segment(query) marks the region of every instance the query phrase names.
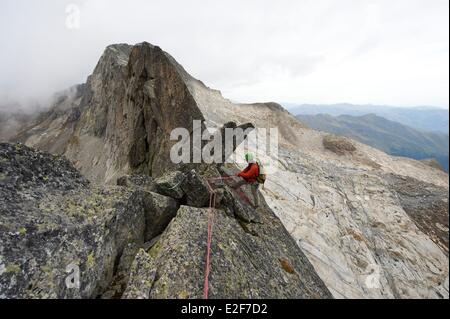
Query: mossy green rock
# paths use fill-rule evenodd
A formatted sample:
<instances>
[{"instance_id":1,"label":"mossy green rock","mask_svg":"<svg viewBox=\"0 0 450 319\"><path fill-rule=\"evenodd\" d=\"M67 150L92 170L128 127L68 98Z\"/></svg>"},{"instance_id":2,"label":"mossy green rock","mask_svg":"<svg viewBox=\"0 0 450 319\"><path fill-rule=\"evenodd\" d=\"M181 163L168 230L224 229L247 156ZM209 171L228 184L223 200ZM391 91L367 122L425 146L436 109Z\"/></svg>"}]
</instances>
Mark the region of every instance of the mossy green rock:
<instances>
[{"instance_id":1,"label":"mossy green rock","mask_svg":"<svg viewBox=\"0 0 450 319\"><path fill-rule=\"evenodd\" d=\"M122 297L124 299L148 299L156 273L154 264L151 256L141 249L137 254L131 268L130 279L127 288Z\"/></svg>"},{"instance_id":2,"label":"mossy green rock","mask_svg":"<svg viewBox=\"0 0 450 319\"><path fill-rule=\"evenodd\" d=\"M251 224L256 235L249 234L235 218L227 216L222 210L214 210L214 223L211 253L211 267L209 293L209 298L331 298L330 293L316 273L307 259L276 217L268 210L261 210L263 224ZM145 290L138 294L158 299L171 298L203 298L203 291L207 230L208 210L186 206L181 206L177 214L159 240L157 244L150 249L146 264L150 272L132 272L128 288L136 292L136 282L145 282ZM286 272L286 264L291 268ZM142 264L138 259L135 263Z\"/></svg>"},{"instance_id":3,"label":"mossy green rock","mask_svg":"<svg viewBox=\"0 0 450 319\"><path fill-rule=\"evenodd\" d=\"M0 298L94 298L108 286L114 274L114 266L119 259L125 246L131 242L143 242L145 227L144 192L140 191L132 191L119 187L103 189L92 186L63 158L32 150L22 145L0 144L0 170L6 177L0 183ZM66 279L79 269L80 287L66 286Z\"/></svg>"}]
</instances>

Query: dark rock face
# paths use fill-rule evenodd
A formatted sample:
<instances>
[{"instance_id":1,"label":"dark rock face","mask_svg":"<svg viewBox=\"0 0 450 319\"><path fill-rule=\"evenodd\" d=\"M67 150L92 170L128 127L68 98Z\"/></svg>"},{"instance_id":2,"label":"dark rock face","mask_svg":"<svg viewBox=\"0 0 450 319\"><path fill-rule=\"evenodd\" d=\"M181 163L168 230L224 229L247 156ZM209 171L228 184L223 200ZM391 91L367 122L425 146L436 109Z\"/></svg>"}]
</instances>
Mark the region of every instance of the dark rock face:
<instances>
[{"instance_id":1,"label":"dark rock face","mask_svg":"<svg viewBox=\"0 0 450 319\"><path fill-rule=\"evenodd\" d=\"M161 194L172 197L176 199L181 199L185 193L182 187L182 184L186 178L186 177L182 172L178 171L173 171L169 173L162 176L155 180L156 190Z\"/></svg>"},{"instance_id":2,"label":"dark rock face","mask_svg":"<svg viewBox=\"0 0 450 319\"><path fill-rule=\"evenodd\" d=\"M133 125L133 132L129 157L131 166L139 171L149 172L153 175L159 175L171 162L168 155L170 150L169 146L173 145L167 138L172 130L180 127L185 128L192 132L193 120L204 120L203 116L199 110L193 98L176 69L167 57L166 53L159 48L144 43L133 47L129 57L127 74L128 80L127 95L130 99L130 108L136 113Z\"/></svg>"}]
</instances>

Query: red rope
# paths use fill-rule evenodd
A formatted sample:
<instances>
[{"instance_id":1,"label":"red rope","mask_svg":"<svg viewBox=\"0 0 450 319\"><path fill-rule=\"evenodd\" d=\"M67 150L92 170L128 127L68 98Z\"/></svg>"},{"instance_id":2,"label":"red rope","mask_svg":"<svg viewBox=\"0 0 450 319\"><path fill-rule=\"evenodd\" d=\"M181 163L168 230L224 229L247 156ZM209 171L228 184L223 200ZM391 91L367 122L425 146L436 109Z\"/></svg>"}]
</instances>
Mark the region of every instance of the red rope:
<instances>
[{"instance_id":1,"label":"red rope","mask_svg":"<svg viewBox=\"0 0 450 319\"><path fill-rule=\"evenodd\" d=\"M214 219L214 212L213 210L215 206L215 192L207 180L207 185L209 189L210 195L210 199L208 211L208 218L207 237L206 260L205 265L204 290L203 295L204 299L208 299L209 287L210 260L211 248L212 237L213 233Z\"/></svg>"},{"instance_id":2,"label":"red rope","mask_svg":"<svg viewBox=\"0 0 450 319\"><path fill-rule=\"evenodd\" d=\"M230 176L223 176L225 177L213 178L206 181L210 195L210 198L208 212L207 242L206 253L205 269L204 274L204 283L203 298L208 300L209 292L209 283L210 265L211 245L213 233L214 219L214 210L215 206L216 194L211 185L209 181L224 180L228 180L234 178ZM246 195L241 191L235 190L242 199L250 204L250 201Z\"/></svg>"}]
</instances>

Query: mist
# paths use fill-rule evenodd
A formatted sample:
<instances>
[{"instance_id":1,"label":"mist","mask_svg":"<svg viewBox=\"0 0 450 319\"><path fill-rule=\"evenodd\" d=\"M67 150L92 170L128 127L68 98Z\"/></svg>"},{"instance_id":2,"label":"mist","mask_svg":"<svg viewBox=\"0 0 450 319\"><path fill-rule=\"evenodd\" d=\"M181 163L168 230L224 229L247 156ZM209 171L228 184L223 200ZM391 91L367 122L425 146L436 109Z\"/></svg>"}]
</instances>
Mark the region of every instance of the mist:
<instances>
[{"instance_id":1,"label":"mist","mask_svg":"<svg viewBox=\"0 0 450 319\"><path fill-rule=\"evenodd\" d=\"M205 82L209 86L221 90L225 97L242 102L268 101L302 103L329 104L344 102L356 104L373 104L402 106L431 105L449 107L449 2L445 0L368 0L236 1L154 1L134 0L42 1L2 0L0 4L0 39L2 46L0 53L0 110L31 109L48 105L54 93L86 81L106 46L115 43L133 44L146 41L159 46L177 59L189 73Z\"/></svg>"}]
</instances>

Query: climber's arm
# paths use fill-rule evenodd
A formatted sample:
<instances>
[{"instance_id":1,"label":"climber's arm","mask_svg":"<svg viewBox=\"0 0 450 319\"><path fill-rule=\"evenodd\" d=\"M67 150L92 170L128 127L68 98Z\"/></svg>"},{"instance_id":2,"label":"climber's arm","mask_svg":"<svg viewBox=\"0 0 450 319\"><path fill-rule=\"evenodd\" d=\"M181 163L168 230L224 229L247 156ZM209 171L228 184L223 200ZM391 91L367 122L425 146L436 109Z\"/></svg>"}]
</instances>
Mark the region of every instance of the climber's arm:
<instances>
[{"instance_id":1,"label":"climber's arm","mask_svg":"<svg viewBox=\"0 0 450 319\"><path fill-rule=\"evenodd\" d=\"M252 165L238 175L239 176L245 179L256 179L258 175L258 169L257 165Z\"/></svg>"},{"instance_id":2,"label":"climber's arm","mask_svg":"<svg viewBox=\"0 0 450 319\"><path fill-rule=\"evenodd\" d=\"M246 168L237 174L236 175L236 176L240 177L244 177L242 175L247 173L250 169L250 166L247 166Z\"/></svg>"}]
</instances>

